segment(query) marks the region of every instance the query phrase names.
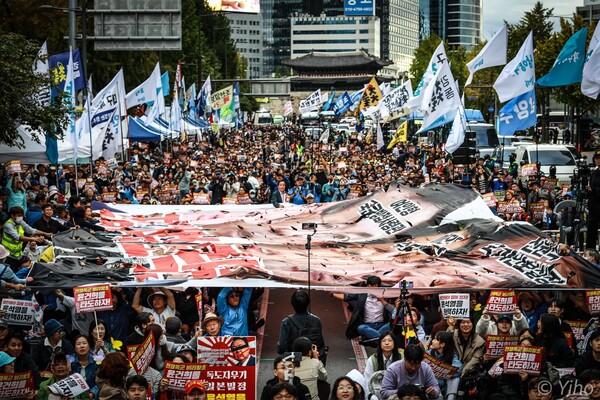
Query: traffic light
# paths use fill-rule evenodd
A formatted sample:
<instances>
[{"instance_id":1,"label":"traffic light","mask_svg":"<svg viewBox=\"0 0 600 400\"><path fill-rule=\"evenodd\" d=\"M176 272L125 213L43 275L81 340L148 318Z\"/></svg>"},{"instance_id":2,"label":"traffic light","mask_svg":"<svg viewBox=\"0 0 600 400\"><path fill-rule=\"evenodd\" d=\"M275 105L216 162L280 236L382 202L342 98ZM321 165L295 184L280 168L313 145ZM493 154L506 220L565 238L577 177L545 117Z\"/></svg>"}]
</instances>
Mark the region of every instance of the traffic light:
<instances>
[{"instance_id":1,"label":"traffic light","mask_svg":"<svg viewBox=\"0 0 600 400\"><path fill-rule=\"evenodd\" d=\"M474 163L477 159L476 138L476 133L473 131L465 131L465 139L459 148L452 153L453 161L455 165L461 164L465 165Z\"/></svg>"}]
</instances>

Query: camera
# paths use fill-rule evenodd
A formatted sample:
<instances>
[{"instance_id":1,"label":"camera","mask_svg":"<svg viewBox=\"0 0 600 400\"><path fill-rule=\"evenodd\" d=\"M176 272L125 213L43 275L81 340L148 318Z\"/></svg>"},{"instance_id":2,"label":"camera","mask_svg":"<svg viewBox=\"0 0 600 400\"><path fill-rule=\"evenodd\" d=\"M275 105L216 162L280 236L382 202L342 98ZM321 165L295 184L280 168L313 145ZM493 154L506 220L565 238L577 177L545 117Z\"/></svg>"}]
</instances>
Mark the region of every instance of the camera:
<instances>
[{"instance_id":1,"label":"camera","mask_svg":"<svg viewBox=\"0 0 600 400\"><path fill-rule=\"evenodd\" d=\"M317 228L317 224L316 223L308 222L304 222L306 223L302 223L302 230L314 230Z\"/></svg>"},{"instance_id":2,"label":"camera","mask_svg":"<svg viewBox=\"0 0 600 400\"><path fill-rule=\"evenodd\" d=\"M574 186L581 183L581 187L586 188L589 184L589 180L591 173L592 165L587 163L587 158L585 157L576 161L576 166L577 168L573 170L573 175L571 181L572 185Z\"/></svg>"}]
</instances>

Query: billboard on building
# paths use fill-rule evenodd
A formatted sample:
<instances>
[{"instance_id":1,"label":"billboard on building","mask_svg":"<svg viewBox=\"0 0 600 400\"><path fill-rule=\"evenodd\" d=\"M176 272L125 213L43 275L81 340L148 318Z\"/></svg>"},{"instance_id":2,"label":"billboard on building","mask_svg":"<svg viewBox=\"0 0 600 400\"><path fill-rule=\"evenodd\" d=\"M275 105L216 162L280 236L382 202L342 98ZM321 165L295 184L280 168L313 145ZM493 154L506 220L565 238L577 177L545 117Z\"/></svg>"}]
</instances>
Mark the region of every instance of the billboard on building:
<instances>
[{"instance_id":1,"label":"billboard on building","mask_svg":"<svg viewBox=\"0 0 600 400\"><path fill-rule=\"evenodd\" d=\"M250 13L260 13L260 0L207 0L209 6L212 10L217 11L231 12Z\"/></svg>"},{"instance_id":2,"label":"billboard on building","mask_svg":"<svg viewBox=\"0 0 600 400\"><path fill-rule=\"evenodd\" d=\"M344 0L344 14L347 16L365 16L374 15L375 7L374 0Z\"/></svg>"}]
</instances>

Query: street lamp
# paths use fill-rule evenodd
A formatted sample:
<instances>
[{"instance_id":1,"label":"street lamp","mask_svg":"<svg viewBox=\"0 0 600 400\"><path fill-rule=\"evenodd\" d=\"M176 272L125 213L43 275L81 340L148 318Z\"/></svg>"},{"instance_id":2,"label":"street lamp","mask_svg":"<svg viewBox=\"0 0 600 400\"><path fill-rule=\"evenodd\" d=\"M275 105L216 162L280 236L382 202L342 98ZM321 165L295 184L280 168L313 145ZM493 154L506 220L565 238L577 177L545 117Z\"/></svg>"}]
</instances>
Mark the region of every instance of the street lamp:
<instances>
[{"instance_id":1,"label":"street lamp","mask_svg":"<svg viewBox=\"0 0 600 400\"><path fill-rule=\"evenodd\" d=\"M83 103L86 104L89 95L88 91L87 70L87 17L86 0L81 0L82 7L71 7L76 5L78 0L69 0L69 7L58 7L50 5L43 5L39 6L39 9L44 10L50 10L68 12L69 14L69 37L71 49L75 48L75 41L76 33L75 18L77 14L81 14L81 25L82 31L81 40L83 64L82 70L82 74L84 82L84 86L83 90L84 96ZM93 142L91 124L91 119L89 107L85 106L88 114L88 126L90 137L90 174L93 174L93 157L92 152Z\"/></svg>"}]
</instances>

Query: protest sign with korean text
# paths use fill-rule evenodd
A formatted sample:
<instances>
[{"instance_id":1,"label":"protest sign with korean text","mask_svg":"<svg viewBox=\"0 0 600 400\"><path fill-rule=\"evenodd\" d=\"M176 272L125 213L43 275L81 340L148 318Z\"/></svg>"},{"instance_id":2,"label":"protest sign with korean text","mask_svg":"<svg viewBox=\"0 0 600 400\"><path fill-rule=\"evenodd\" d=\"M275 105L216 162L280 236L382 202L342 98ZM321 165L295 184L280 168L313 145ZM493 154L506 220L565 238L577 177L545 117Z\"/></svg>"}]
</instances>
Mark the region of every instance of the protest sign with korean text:
<instances>
[{"instance_id":1,"label":"protest sign with korean text","mask_svg":"<svg viewBox=\"0 0 600 400\"><path fill-rule=\"evenodd\" d=\"M522 371L524 371L531 375L539 375L542 367L542 355L543 347L529 346L507 345L504 349L504 373L509 374L518 374Z\"/></svg>"},{"instance_id":2,"label":"protest sign with korean text","mask_svg":"<svg viewBox=\"0 0 600 400\"><path fill-rule=\"evenodd\" d=\"M155 354L155 345L154 336L151 331L142 344L138 346L130 360L135 370L138 375L143 375L146 371L152 360Z\"/></svg>"},{"instance_id":3,"label":"protest sign with korean text","mask_svg":"<svg viewBox=\"0 0 600 400\"><path fill-rule=\"evenodd\" d=\"M508 345L518 345L518 337L509 335L486 335L485 342L486 352L491 358L496 359L502 357L504 353L504 348Z\"/></svg>"},{"instance_id":4,"label":"protest sign with korean text","mask_svg":"<svg viewBox=\"0 0 600 400\"><path fill-rule=\"evenodd\" d=\"M486 308L489 314L514 314L517 309L517 301L516 296L514 290L492 290L490 294Z\"/></svg>"},{"instance_id":5,"label":"protest sign with korean text","mask_svg":"<svg viewBox=\"0 0 600 400\"><path fill-rule=\"evenodd\" d=\"M34 303L31 301L6 298L2 300L0 307L6 314L1 318L9 324L30 326L34 325L35 315Z\"/></svg>"},{"instance_id":6,"label":"protest sign with korean text","mask_svg":"<svg viewBox=\"0 0 600 400\"><path fill-rule=\"evenodd\" d=\"M449 364L445 363L426 353L425 353L424 357L423 362L430 366L437 380L438 379L452 379L455 375L458 370L458 368Z\"/></svg>"},{"instance_id":7,"label":"protest sign with korean text","mask_svg":"<svg viewBox=\"0 0 600 400\"><path fill-rule=\"evenodd\" d=\"M457 319L469 319L470 301L470 297L469 293L451 293L449 294L440 294L439 296L440 306L442 313L443 318L453 317Z\"/></svg>"},{"instance_id":8,"label":"protest sign with korean text","mask_svg":"<svg viewBox=\"0 0 600 400\"><path fill-rule=\"evenodd\" d=\"M587 326L588 322L586 321L568 320L563 321L568 324L571 328L573 332L574 339L578 342L578 346L583 344L583 340L584 342L585 335L584 331Z\"/></svg>"},{"instance_id":9,"label":"protest sign with korean text","mask_svg":"<svg viewBox=\"0 0 600 400\"><path fill-rule=\"evenodd\" d=\"M600 290L587 290L586 293L587 304L588 304L590 314L592 315L596 315L600 314Z\"/></svg>"},{"instance_id":10,"label":"protest sign with korean text","mask_svg":"<svg viewBox=\"0 0 600 400\"><path fill-rule=\"evenodd\" d=\"M64 397L73 398L89 390L90 389L84 377L78 373L74 373L63 379L49 386L48 387L49 391L54 394Z\"/></svg>"},{"instance_id":11,"label":"protest sign with korean text","mask_svg":"<svg viewBox=\"0 0 600 400\"><path fill-rule=\"evenodd\" d=\"M167 390L180 391L185 391L185 386L188 381L202 379L202 375L209 366L207 364L187 363L174 363L166 360L165 364L164 375L165 385Z\"/></svg>"},{"instance_id":12,"label":"protest sign with korean text","mask_svg":"<svg viewBox=\"0 0 600 400\"><path fill-rule=\"evenodd\" d=\"M21 161L19 160L14 160L6 163L5 164L5 170L6 176L10 177L11 176L16 173L21 173L22 171Z\"/></svg>"},{"instance_id":13,"label":"protest sign with korean text","mask_svg":"<svg viewBox=\"0 0 600 400\"><path fill-rule=\"evenodd\" d=\"M198 337L197 347L198 357L198 362L202 363L206 363L213 366L218 365L230 366L235 365L254 365L256 354L256 336L241 337L245 339L243 346L239 345L235 342L242 338L237 337L234 342L234 337L228 336L208 337ZM235 351L242 346L244 351Z\"/></svg>"},{"instance_id":14,"label":"protest sign with korean text","mask_svg":"<svg viewBox=\"0 0 600 400\"><path fill-rule=\"evenodd\" d=\"M27 371L13 374L0 374L0 399L6 400L26 398L34 393L34 383L31 371Z\"/></svg>"},{"instance_id":15,"label":"protest sign with korean text","mask_svg":"<svg viewBox=\"0 0 600 400\"><path fill-rule=\"evenodd\" d=\"M74 297L77 313L88 313L98 311L112 310L113 306L112 301L112 294L110 288L110 284L105 284L87 285L74 288Z\"/></svg>"},{"instance_id":16,"label":"protest sign with korean text","mask_svg":"<svg viewBox=\"0 0 600 400\"><path fill-rule=\"evenodd\" d=\"M523 177L533 176L537 175L537 168L536 164L526 164L522 166L521 167L519 175Z\"/></svg>"}]
</instances>

